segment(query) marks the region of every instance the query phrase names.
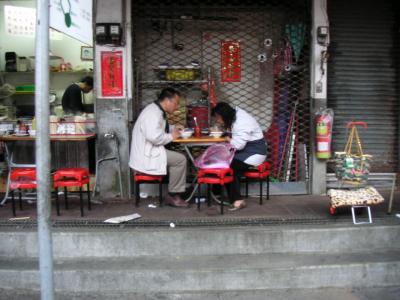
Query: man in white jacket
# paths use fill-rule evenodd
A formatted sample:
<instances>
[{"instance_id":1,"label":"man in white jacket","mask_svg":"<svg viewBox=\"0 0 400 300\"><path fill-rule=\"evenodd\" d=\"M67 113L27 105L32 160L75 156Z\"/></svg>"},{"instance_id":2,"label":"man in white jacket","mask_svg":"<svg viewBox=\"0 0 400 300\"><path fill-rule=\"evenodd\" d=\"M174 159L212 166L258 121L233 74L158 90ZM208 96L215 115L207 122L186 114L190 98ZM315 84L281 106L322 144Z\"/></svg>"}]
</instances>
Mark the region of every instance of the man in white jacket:
<instances>
[{"instance_id":1,"label":"man in white jacket","mask_svg":"<svg viewBox=\"0 0 400 300\"><path fill-rule=\"evenodd\" d=\"M189 205L181 198L180 194L185 192L187 160L183 154L166 149L165 145L169 144L172 140L179 137L182 126L178 125L169 130L169 126L166 113L173 113L179 107L180 97L180 93L176 90L172 88L166 88L161 91L158 100L146 106L140 114L134 126L132 133L132 139L129 166L135 171L152 175L166 175L168 170L169 178L168 193L164 200L165 204L177 207L186 207Z\"/></svg>"}]
</instances>

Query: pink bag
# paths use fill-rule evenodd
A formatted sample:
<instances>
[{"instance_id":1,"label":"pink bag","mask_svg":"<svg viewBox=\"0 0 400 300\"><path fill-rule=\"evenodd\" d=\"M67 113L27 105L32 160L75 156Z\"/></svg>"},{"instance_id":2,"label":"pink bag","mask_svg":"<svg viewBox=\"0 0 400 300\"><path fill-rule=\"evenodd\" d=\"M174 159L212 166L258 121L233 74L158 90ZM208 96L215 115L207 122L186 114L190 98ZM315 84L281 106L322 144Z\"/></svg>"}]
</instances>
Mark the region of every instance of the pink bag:
<instances>
[{"instance_id":1,"label":"pink bag","mask_svg":"<svg viewBox=\"0 0 400 300\"><path fill-rule=\"evenodd\" d=\"M199 168L209 168L213 169L220 168L229 168L232 161L235 153L235 149L230 144L226 143L218 143L210 146L197 158L195 160L195 166Z\"/></svg>"}]
</instances>

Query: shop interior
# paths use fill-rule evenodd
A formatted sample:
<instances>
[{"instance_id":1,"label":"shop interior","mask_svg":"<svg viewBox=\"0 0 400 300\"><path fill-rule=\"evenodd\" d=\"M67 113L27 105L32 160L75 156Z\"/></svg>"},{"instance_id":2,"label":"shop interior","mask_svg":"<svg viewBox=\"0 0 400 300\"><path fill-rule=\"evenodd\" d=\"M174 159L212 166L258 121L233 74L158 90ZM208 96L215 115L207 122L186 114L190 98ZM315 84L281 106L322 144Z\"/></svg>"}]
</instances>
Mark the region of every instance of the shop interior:
<instances>
[{"instance_id":1,"label":"shop interior","mask_svg":"<svg viewBox=\"0 0 400 300\"><path fill-rule=\"evenodd\" d=\"M0 134L35 135L36 128L34 119L35 109L34 99L35 93L35 80L34 76L35 58L35 25L36 1L0 1L0 57ZM93 76L93 45L87 45L60 32L50 29L49 58L50 70L50 94L49 98L50 114L50 134L77 134L94 133L95 128L94 115L93 93L82 94L85 114L69 114L63 111L61 104L63 93L68 86L79 81L86 76ZM87 167L88 163L87 154L87 145L66 145L57 143L52 143L53 150L52 167L56 168L65 165L66 160L70 166L78 165ZM28 142L18 142L18 151L14 152L20 162L34 161L34 143Z\"/></svg>"}]
</instances>

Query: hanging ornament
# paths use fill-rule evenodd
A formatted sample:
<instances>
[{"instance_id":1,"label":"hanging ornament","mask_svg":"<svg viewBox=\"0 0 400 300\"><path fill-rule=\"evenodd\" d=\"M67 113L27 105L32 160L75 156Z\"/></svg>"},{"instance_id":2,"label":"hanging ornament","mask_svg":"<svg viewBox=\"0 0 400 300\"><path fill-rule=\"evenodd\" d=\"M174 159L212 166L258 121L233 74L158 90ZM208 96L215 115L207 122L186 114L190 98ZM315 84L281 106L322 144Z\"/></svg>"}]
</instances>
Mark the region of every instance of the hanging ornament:
<instances>
[{"instance_id":1,"label":"hanging ornament","mask_svg":"<svg viewBox=\"0 0 400 300\"><path fill-rule=\"evenodd\" d=\"M68 2L68 11L66 11L66 10L63 3L65 0L60 0L60 6L64 15L64 19L65 23L68 28L71 27L72 23L71 14L71 5L70 0L66 0L67 4Z\"/></svg>"}]
</instances>

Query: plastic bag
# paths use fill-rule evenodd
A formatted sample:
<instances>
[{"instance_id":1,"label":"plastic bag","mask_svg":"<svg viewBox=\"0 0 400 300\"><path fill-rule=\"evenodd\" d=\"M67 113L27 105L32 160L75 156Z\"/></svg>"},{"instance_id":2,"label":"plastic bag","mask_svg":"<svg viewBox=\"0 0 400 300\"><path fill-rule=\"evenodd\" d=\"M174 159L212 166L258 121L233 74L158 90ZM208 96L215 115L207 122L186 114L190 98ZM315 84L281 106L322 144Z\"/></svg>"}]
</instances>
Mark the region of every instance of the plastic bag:
<instances>
[{"instance_id":1,"label":"plastic bag","mask_svg":"<svg viewBox=\"0 0 400 300\"><path fill-rule=\"evenodd\" d=\"M217 143L219 144L214 144L208 147L199 157L195 159L195 166L199 168L229 168L232 161L235 153L235 149L230 144L226 143Z\"/></svg>"}]
</instances>

